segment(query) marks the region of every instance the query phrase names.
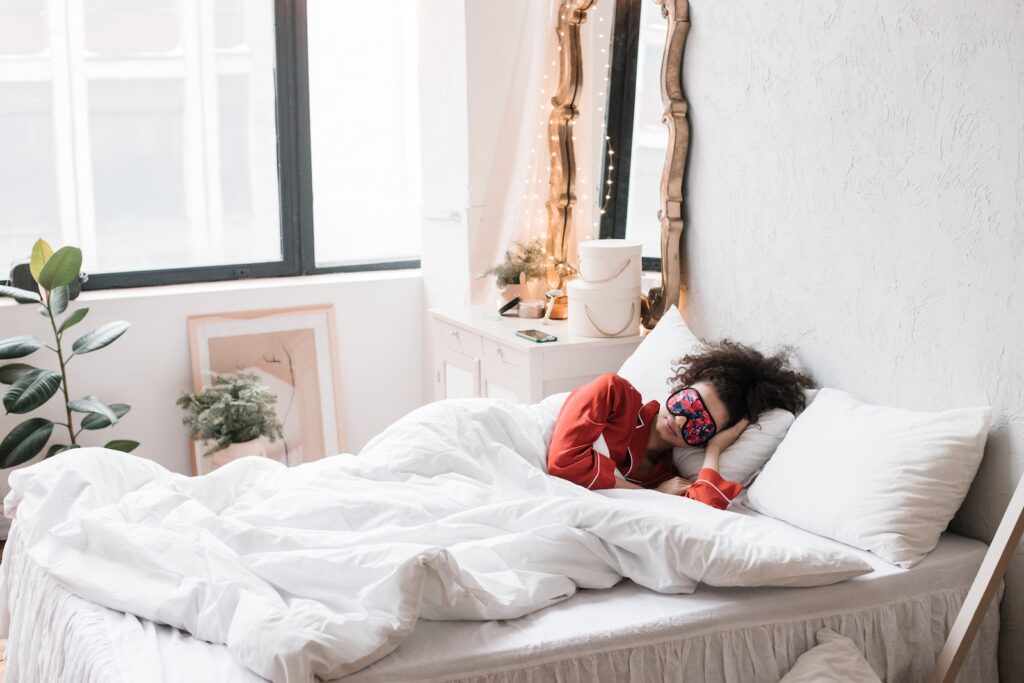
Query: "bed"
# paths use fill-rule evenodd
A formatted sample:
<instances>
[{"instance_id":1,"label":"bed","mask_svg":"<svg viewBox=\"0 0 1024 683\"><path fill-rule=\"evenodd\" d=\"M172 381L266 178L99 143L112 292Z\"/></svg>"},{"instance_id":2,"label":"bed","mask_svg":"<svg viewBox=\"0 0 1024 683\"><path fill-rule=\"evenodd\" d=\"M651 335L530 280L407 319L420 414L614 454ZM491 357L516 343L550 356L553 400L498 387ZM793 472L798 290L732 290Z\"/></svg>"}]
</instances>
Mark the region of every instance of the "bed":
<instances>
[{"instance_id":1,"label":"bed","mask_svg":"<svg viewBox=\"0 0 1024 683\"><path fill-rule=\"evenodd\" d=\"M517 620L480 622L420 622L407 640L391 655L344 680L356 683L407 681L626 681L689 680L687 672L702 671L705 682L776 682L801 654L813 646L815 631L827 625L857 641L876 671L885 673L884 681L925 681L987 547L983 543L946 533L935 551L913 570L900 570L863 552L876 572L834 585L815 588L700 588L691 595L660 595L627 581L605 591L584 591L568 601ZM9 624L8 681L65 681L77 683L124 683L140 681L246 683L264 680L237 663L224 646L203 642L182 632L88 602L64 589L27 556L15 523L2 563L10 602L18 605ZM963 681L998 681L996 650L999 621L996 605L988 613L961 675Z\"/></svg>"},{"instance_id":2,"label":"bed","mask_svg":"<svg viewBox=\"0 0 1024 683\"><path fill-rule=\"evenodd\" d=\"M262 458L243 458L199 479L173 474L150 461L98 449L81 449L14 473L4 513L16 519L4 563L2 611L9 624L9 681L272 680L294 682L347 675L346 680L597 681L687 680L693 671L706 681L776 681L813 642L817 629L828 625L861 645L871 665L890 682L925 680L985 552L986 545L948 534L924 560L910 570L740 506L726 513L690 500L647 491L589 491L544 473L546 447L560 400L525 406L485 399L433 403L409 414L369 443L359 456L340 456L290 469ZM963 680L996 681L997 612L991 610Z\"/></svg>"}]
</instances>

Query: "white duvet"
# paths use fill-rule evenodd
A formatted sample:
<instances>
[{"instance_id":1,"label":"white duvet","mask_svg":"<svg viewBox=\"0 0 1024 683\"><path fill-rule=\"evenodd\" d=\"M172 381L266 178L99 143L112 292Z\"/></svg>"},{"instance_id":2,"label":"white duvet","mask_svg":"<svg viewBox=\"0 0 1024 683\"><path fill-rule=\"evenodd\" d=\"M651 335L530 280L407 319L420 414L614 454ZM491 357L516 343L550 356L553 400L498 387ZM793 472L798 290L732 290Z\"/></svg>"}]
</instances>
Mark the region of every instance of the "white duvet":
<instances>
[{"instance_id":1,"label":"white duvet","mask_svg":"<svg viewBox=\"0 0 1024 683\"><path fill-rule=\"evenodd\" d=\"M701 582L717 586L824 585L871 571L869 566L844 547L809 534L651 491L592 492L544 473L545 453L559 403L527 406L477 399L439 402L414 411L372 440L358 456L342 455L290 469L264 458L245 458L197 479L171 473L151 461L101 449L74 450L11 474L5 513L16 518L32 558L67 588L90 601L189 631L201 639L224 644L250 670L273 681L304 682L345 676L388 654L406 637L418 619L512 619L567 599L580 588L608 588L624 577L658 592L689 593Z\"/></svg>"}]
</instances>

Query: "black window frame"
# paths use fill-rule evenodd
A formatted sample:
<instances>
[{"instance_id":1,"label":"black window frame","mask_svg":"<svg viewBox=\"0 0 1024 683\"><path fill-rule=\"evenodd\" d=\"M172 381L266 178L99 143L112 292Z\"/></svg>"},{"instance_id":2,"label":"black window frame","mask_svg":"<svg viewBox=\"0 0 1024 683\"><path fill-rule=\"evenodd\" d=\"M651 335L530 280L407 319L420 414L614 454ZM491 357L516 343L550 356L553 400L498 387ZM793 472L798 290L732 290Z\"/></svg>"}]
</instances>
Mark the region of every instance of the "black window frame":
<instances>
[{"instance_id":1,"label":"black window frame","mask_svg":"<svg viewBox=\"0 0 1024 683\"><path fill-rule=\"evenodd\" d=\"M318 267L315 259L309 102L309 80L306 0L274 0L276 57L275 74L277 129L278 173L280 200L281 257L279 261L90 274L82 286L82 290L101 290L263 278L288 277L320 274L420 268L420 259L362 262Z\"/></svg>"},{"instance_id":2,"label":"black window frame","mask_svg":"<svg viewBox=\"0 0 1024 683\"><path fill-rule=\"evenodd\" d=\"M602 188L612 179L612 194L605 206L605 211L601 218L599 235L601 239L626 237L634 110L636 87L641 4L646 0L616 0L613 39L611 50L611 70L606 122L608 139L604 148ZM644 271L661 271L661 257L642 257L642 267ZM609 171L609 147L615 151L614 171Z\"/></svg>"}]
</instances>

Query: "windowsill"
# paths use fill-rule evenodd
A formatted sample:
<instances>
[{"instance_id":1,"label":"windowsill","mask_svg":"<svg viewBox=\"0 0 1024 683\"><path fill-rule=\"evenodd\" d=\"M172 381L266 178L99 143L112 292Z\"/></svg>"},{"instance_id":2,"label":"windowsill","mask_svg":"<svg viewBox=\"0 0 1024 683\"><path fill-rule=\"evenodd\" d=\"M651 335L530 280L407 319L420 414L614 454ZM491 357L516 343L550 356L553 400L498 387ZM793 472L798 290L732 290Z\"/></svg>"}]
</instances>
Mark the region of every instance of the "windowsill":
<instances>
[{"instance_id":1,"label":"windowsill","mask_svg":"<svg viewBox=\"0 0 1024 683\"><path fill-rule=\"evenodd\" d=\"M421 278L421 269L397 269L323 274L287 277L260 278L133 288L85 291L75 300L80 302L121 300L243 291L257 292L265 289L293 288L337 284L369 283L396 280ZM20 305L11 298L3 297L0 301L0 308Z\"/></svg>"}]
</instances>

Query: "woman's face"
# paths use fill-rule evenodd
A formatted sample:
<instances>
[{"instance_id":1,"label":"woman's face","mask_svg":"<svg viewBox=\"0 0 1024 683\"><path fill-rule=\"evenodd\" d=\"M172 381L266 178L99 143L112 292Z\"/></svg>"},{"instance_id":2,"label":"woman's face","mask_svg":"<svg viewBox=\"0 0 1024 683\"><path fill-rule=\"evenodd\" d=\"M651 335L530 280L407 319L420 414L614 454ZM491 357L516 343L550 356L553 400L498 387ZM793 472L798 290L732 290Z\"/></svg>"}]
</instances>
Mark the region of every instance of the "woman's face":
<instances>
[{"instance_id":1,"label":"woman's face","mask_svg":"<svg viewBox=\"0 0 1024 683\"><path fill-rule=\"evenodd\" d=\"M667 408L667 402L662 400L655 428L662 440L674 447L684 447L688 445L682 435L682 429L688 418L683 415L672 415ZM711 414L720 431L724 429L729 420L729 414L713 385L708 382L701 381L690 386L699 392L708 410Z\"/></svg>"}]
</instances>

